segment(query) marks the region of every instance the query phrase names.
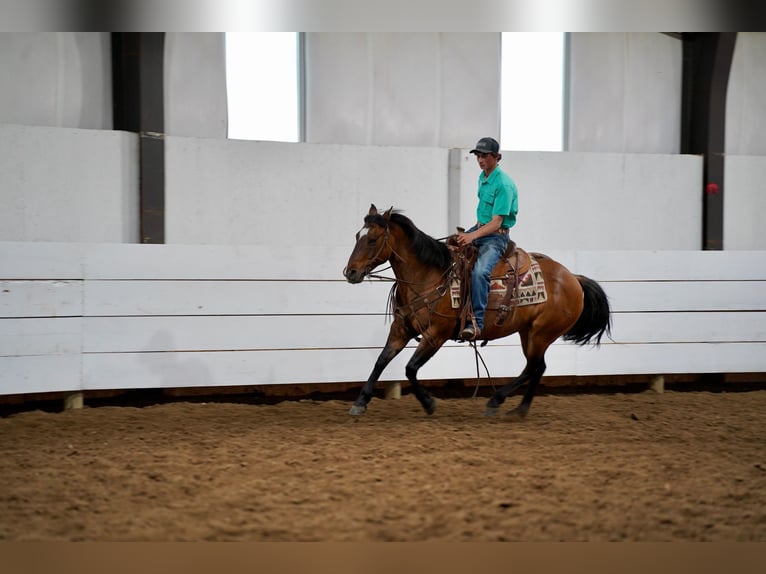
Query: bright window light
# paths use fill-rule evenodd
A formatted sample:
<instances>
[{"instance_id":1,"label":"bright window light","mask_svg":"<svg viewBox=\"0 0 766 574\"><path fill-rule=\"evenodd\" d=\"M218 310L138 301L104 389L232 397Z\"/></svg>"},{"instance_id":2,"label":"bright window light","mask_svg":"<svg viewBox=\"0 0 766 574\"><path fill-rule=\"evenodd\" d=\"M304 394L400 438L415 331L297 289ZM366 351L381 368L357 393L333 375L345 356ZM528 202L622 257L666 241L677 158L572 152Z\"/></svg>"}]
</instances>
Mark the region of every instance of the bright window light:
<instances>
[{"instance_id":1,"label":"bright window light","mask_svg":"<svg viewBox=\"0 0 766 574\"><path fill-rule=\"evenodd\" d=\"M237 139L295 142L300 141L299 61L297 33L226 33L226 56L229 138ZM504 150L563 151L564 91L564 33L502 33L501 126L500 143Z\"/></svg>"},{"instance_id":2,"label":"bright window light","mask_svg":"<svg viewBox=\"0 0 766 574\"><path fill-rule=\"evenodd\" d=\"M502 33L501 124L501 148L508 150L543 151L563 151L564 90L565 33Z\"/></svg>"},{"instance_id":3,"label":"bright window light","mask_svg":"<svg viewBox=\"0 0 766 574\"><path fill-rule=\"evenodd\" d=\"M298 34L294 33L226 33L226 64L228 111L228 138L235 139L299 142L300 136Z\"/></svg>"}]
</instances>

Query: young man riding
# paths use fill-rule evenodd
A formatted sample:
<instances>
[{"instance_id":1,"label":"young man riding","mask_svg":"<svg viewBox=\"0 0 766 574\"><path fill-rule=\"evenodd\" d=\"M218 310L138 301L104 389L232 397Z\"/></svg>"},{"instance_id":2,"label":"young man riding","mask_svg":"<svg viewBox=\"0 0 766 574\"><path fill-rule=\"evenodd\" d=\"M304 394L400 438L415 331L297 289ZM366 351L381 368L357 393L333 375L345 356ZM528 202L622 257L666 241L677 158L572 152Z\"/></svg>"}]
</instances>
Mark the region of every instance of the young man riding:
<instances>
[{"instance_id":1,"label":"young man riding","mask_svg":"<svg viewBox=\"0 0 766 574\"><path fill-rule=\"evenodd\" d=\"M489 293L490 277L492 270L504 253L509 243L509 230L515 223L518 210L518 194L516 184L497 164L502 158L497 141L489 136L480 139L470 153L475 154L481 171L478 181L478 190L477 223L466 231L457 234L457 242L461 247L473 243L478 249L478 255L472 272L471 285L472 305L476 327L468 322L460 334L462 340L474 340L480 338Z\"/></svg>"}]
</instances>

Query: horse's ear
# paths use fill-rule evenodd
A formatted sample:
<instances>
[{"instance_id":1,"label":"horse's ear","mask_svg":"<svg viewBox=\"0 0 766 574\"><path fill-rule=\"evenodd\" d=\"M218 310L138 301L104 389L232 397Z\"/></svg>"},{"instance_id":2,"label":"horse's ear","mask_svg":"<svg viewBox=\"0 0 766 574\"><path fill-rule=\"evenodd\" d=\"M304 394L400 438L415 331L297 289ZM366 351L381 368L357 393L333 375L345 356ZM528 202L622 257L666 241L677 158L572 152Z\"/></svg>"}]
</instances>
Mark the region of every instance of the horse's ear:
<instances>
[{"instance_id":1,"label":"horse's ear","mask_svg":"<svg viewBox=\"0 0 766 574\"><path fill-rule=\"evenodd\" d=\"M370 209L368 215L373 216L377 215L378 213L376 206L373 204L371 204Z\"/></svg>"},{"instance_id":2,"label":"horse's ear","mask_svg":"<svg viewBox=\"0 0 766 574\"><path fill-rule=\"evenodd\" d=\"M389 220L390 220L391 216L393 212L393 206L383 214L384 219Z\"/></svg>"}]
</instances>

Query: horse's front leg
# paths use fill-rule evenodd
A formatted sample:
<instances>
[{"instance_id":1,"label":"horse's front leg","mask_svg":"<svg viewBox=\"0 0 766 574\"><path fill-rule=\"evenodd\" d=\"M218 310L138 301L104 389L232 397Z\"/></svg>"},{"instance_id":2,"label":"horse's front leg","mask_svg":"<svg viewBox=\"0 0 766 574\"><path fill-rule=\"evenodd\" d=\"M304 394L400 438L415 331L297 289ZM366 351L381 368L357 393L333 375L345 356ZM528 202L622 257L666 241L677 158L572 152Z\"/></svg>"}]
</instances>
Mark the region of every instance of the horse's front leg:
<instances>
[{"instance_id":1,"label":"horse's front leg","mask_svg":"<svg viewBox=\"0 0 766 574\"><path fill-rule=\"evenodd\" d=\"M365 413L369 402L372 398L375 385L386 366L392 361L407 344L411 338L403 325L396 321L392 324L386 344L377 359L370 375L368 379L363 386L358 396L348 414L357 416Z\"/></svg>"}]
</instances>

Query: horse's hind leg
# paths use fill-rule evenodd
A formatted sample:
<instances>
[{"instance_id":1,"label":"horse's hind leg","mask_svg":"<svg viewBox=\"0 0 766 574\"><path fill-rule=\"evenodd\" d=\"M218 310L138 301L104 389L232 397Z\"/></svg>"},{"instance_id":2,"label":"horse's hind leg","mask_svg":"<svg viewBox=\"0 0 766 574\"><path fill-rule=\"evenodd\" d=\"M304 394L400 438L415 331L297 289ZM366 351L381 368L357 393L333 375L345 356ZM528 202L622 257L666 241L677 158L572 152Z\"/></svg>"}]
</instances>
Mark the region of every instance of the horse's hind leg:
<instances>
[{"instance_id":1,"label":"horse's hind leg","mask_svg":"<svg viewBox=\"0 0 766 574\"><path fill-rule=\"evenodd\" d=\"M536 380L534 387L540 379L545 368L544 360L539 361L528 359L525 367L522 372L517 378L495 391L488 401L485 412L486 416L493 416L497 414L500 407L508 396L529 381ZM531 403L531 396L528 402Z\"/></svg>"},{"instance_id":2,"label":"horse's hind leg","mask_svg":"<svg viewBox=\"0 0 766 574\"><path fill-rule=\"evenodd\" d=\"M522 348L527 359L525 367L520 376L495 392L487 403L485 414L489 416L495 415L506 398L525 383L529 383L520 405L509 413L522 418L527 414L539 383L546 369L544 354L547 349L547 345L539 345L529 344L529 338L527 333L521 333Z\"/></svg>"},{"instance_id":3,"label":"horse's hind leg","mask_svg":"<svg viewBox=\"0 0 766 574\"><path fill-rule=\"evenodd\" d=\"M547 368L543 357L535 362L534 366L531 370L531 374L529 379L529 383L522 400L518 407L507 413L521 418L525 417L528 412L536 392L537 387L546 369Z\"/></svg>"}]
</instances>

